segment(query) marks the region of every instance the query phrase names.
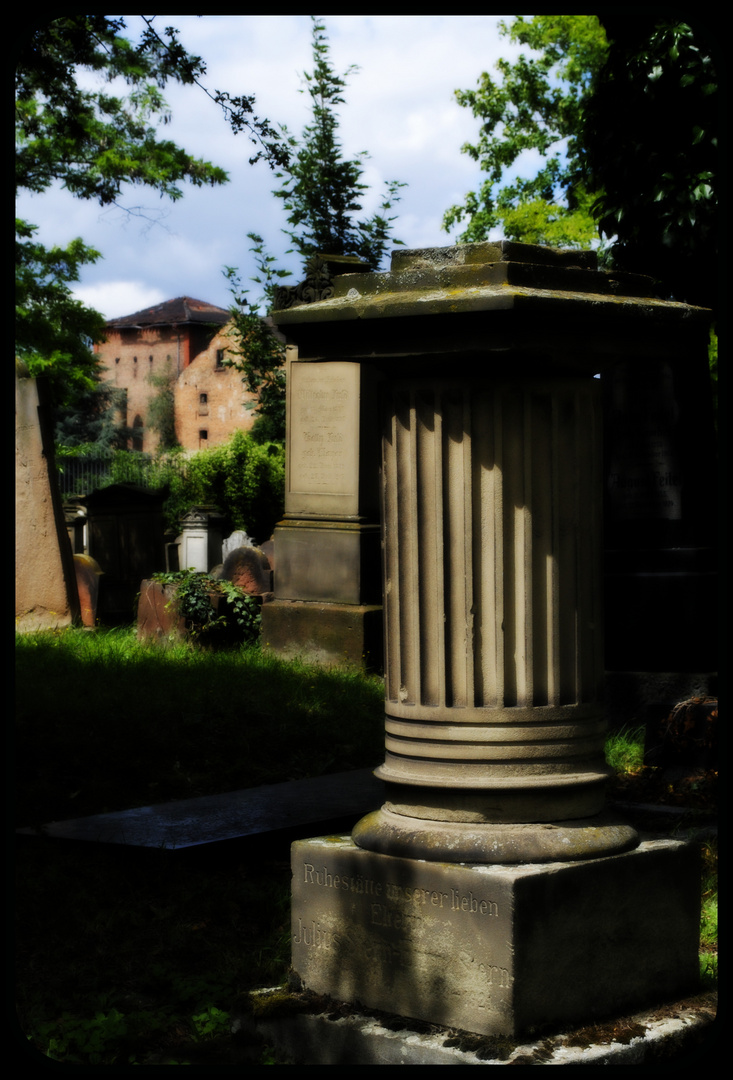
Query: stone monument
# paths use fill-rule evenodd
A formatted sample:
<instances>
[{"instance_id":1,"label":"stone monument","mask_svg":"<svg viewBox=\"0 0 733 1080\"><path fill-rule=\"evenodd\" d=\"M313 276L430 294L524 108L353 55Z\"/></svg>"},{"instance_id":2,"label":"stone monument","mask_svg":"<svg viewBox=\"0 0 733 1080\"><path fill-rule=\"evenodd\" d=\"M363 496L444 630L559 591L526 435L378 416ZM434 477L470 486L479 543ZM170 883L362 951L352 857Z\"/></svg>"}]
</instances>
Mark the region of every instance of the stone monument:
<instances>
[{"instance_id":1,"label":"stone monument","mask_svg":"<svg viewBox=\"0 0 733 1080\"><path fill-rule=\"evenodd\" d=\"M346 660L375 669L382 666L382 616L378 479L379 433L375 421L378 375L363 359L330 359L327 363L292 345L287 348L287 416L285 516L275 529L275 600L263 612L263 642L282 655L306 655L313 660L332 663ZM350 280L355 270L366 268L358 259L325 257L311 261L307 283L295 290L279 290L276 303L290 311L318 304L333 294L333 282Z\"/></svg>"},{"instance_id":2,"label":"stone monument","mask_svg":"<svg viewBox=\"0 0 733 1080\"><path fill-rule=\"evenodd\" d=\"M655 298L648 278L598 272L593 253L565 252L505 242L395 253L391 272L337 277L329 299L277 313L277 324L332 392L349 365L368 365L379 388L378 426L381 432L381 493L386 689L385 803L356 826L351 838L320 838L293 845L293 967L307 988L339 999L484 1034L516 1035L544 1025L597 1018L691 991L697 983L699 896L696 854L681 842L641 842L631 826L609 816L604 807L602 536L602 417L599 374L623 355L628 360L688 359L705 346L709 312Z\"/></svg>"},{"instance_id":3,"label":"stone monument","mask_svg":"<svg viewBox=\"0 0 733 1080\"><path fill-rule=\"evenodd\" d=\"M181 520L180 553L179 557L182 568L195 570L207 573L212 567L222 563L223 551L222 526L224 519L216 507L204 505L191 507Z\"/></svg>"},{"instance_id":4,"label":"stone monument","mask_svg":"<svg viewBox=\"0 0 733 1080\"><path fill-rule=\"evenodd\" d=\"M32 378L25 364L16 359L15 387L16 399L15 409L16 457L15 487L16 545L16 629L24 632L68 626L79 620L80 609L71 545L66 531L54 455L53 432L45 396L45 380Z\"/></svg>"}]
</instances>

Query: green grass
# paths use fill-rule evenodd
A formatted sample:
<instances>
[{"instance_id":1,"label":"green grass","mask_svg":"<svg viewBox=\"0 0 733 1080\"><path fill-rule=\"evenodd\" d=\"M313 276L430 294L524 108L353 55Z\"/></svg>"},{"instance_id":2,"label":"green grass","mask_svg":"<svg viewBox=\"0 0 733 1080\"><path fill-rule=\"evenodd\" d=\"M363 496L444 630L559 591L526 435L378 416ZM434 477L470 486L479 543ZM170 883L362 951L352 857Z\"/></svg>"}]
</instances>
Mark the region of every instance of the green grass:
<instances>
[{"instance_id":1,"label":"green grass","mask_svg":"<svg viewBox=\"0 0 733 1080\"><path fill-rule=\"evenodd\" d=\"M286 663L254 647L210 652L184 643L167 649L137 642L131 630L103 632L73 631L20 635L17 641L17 708L18 826L227 791L378 764L383 756L383 681L346 668L325 669L302 663Z\"/></svg>"},{"instance_id":2,"label":"green grass","mask_svg":"<svg viewBox=\"0 0 733 1080\"><path fill-rule=\"evenodd\" d=\"M383 758L383 681L346 668L326 669L297 662L287 664L252 647L216 652L185 645L163 649L138 643L132 630L94 632L70 630L17 636L16 825L25 826L378 764ZM283 982L288 971L290 870L288 844L253 840L230 854L174 853L18 838L17 937L18 1009L22 1028L39 1051L64 1062L84 1064L128 1064L163 1060L216 1062L223 1033L226 1055L233 1053L227 1024L233 1004L249 989Z\"/></svg>"},{"instance_id":3,"label":"green grass","mask_svg":"<svg viewBox=\"0 0 733 1080\"><path fill-rule=\"evenodd\" d=\"M631 728L624 728L618 731L609 733L606 741L605 750L606 760L609 766L617 773L633 773L639 771L644 765L644 746L645 730L643 726Z\"/></svg>"},{"instance_id":4,"label":"green grass","mask_svg":"<svg viewBox=\"0 0 733 1080\"><path fill-rule=\"evenodd\" d=\"M611 794L633 801L658 803L666 802L670 805L704 806L705 810L710 811L710 791L715 791L714 778L706 778L696 781L683 778L675 785L665 778L661 769L648 767L644 764L645 729L642 725L609 733L605 747L606 760L614 773L610 786ZM717 872L718 861L717 842L707 840L701 843L702 861L700 956L701 983L704 989L713 989L717 984L718 969L717 944L718 877Z\"/></svg>"},{"instance_id":5,"label":"green grass","mask_svg":"<svg viewBox=\"0 0 733 1080\"><path fill-rule=\"evenodd\" d=\"M703 872L702 877L702 897L700 947L700 961L701 981L704 988L711 989L717 987L718 971L718 854L717 841L709 840L702 845Z\"/></svg>"},{"instance_id":6,"label":"green grass","mask_svg":"<svg viewBox=\"0 0 733 1080\"><path fill-rule=\"evenodd\" d=\"M288 973L290 874L288 843L269 836L219 851L206 848L169 852L17 837L17 1008L22 1030L38 1053L71 1064L240 1063L229 1030L230 1015L250 989L281 984ZM254 648L214 652L184 644L166 649L138 643L132 631L66 631L17 637L16 824L24 826L378 764L383 758L383 681L354 671L283 662ZM707 846L701 961L707 986L713 985L717 971L717 885L714 846ZM633 750L620 750L614 736L607 751L618 769L635 769L639 761L639 737L623 736Z\"/></svg>"}]
</instances>

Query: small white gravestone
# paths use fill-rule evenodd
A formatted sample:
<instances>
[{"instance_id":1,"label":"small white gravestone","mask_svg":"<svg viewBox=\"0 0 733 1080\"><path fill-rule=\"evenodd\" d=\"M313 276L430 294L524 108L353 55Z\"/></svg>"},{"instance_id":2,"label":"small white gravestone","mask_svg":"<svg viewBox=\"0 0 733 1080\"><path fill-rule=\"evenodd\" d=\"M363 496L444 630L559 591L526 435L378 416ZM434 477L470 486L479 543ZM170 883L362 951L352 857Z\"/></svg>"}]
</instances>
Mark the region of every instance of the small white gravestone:
<instances>
[{"instance_id":1,"label":"small white gravestone","mask_svg":"<svg viewBox=\"0 0 733 1080\"><path fill-rule=\"evenodd\" d=\"M226 561L228 555L233 551L240 547L255 547L253 539L243 530L236 530L229 537L223 540L222 547L222 555L223 561Z\"/></svg>"}]
</instances>

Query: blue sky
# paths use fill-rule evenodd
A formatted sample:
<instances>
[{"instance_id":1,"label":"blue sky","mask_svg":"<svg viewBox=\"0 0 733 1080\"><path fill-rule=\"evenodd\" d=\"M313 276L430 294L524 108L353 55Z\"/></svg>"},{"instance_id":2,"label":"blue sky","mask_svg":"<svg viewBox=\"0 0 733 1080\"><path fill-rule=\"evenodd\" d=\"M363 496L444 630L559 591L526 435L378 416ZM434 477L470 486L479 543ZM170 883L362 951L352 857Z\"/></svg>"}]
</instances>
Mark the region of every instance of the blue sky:
<instances>
[{"instance_id":1,"label":"blue sky","mask_svg":"<svg viewBox=\"0 0 733 1080\"><path fill-rule=\"evenodd\" d=\"M131 190L122 201L128 210L140 207L140 214L84 203L55 188L39 196L22 195L18 215L39 226L39 239L48 244L65 244L78 235L101 251L105 258L86 270L75 294L110 319L183 294L227 307L230 299L222 267L237 266L244 282L255 272L246 233L261 233L268 249L287 268L297 269L297 262L286 257L287 239L280 230L286 224L282 204L270 194L277 181L264 163L250 167L251 144L244 135L233 136L218 107L196 87L168 87L165 93L173 115L164 133L189 151L227 169L231 179L223 188L185 188L184 197L174 204L142 189ZM491 70L500 56L514 57L518 50L498 34L499 16L346 16L324 16L334 68L340 73L355 64L340 114L342 146L346 157L369 151L363 174L373 193L363 206L366 214L375 209L385 182L394 179L408 183L396 208L395 236L409 247L444 245L455 239L441 230L442 214L481 180L476 166L460 149L478 136L478 122L455 102L454 89L474 88L482 71ZM256 112L298 134L308 119L308 95L301 92L303 72L311 69L311 23L308 15L280 16L160 16L160 24L177 26L186 49L203 57L207 65L206 86L236 94L256 94ZM134 36L140 19L129 16L129 33Z\"/></svg>"}]
</instances>

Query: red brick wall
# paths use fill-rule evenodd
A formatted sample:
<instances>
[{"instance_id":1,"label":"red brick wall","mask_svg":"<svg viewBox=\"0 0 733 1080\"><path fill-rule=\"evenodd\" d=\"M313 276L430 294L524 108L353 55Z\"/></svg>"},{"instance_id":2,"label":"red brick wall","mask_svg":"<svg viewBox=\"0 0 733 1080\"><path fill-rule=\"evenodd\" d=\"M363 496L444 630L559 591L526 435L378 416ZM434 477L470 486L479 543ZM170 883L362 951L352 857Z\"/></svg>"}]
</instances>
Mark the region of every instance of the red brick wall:
<instances>
[{"instance_id":1,"label":"red brick wall","mask_svg":"<svg viewBox=\"0 0 733 1080\"><path fill-rule=\"evenodd\" d=\"M187 450L197 450L225 443L235 429L251 429L255 414L246 408L245 402L252 402L256 398L245 391L239 373L230 368L217 365L217 351L225 351L230 343L225 328L213 338L209 347L195 358L181 375L175 389L176 434L179 441Z\"/></svg>"},{"instance_id":2,"label":"red brick wall","mask_svg":"<svg viewBox=\"0 0 733 1080\"><path fill-rule=\"evenodd\" d=\"M143 450L151 452L157 448L158 433L148 429L148 402L159 390L149 382L149 375L161 376L170 370L179 374L175 392L176 435L185 450L193 451L225 442L236 428L250 429L255 415L242 404L254 396L245 393L240 376L231 369L217 365L217 352L225 350L228 344L225 327L211 338L211 328L189 324L179 328L163 327L110 329L107 340L95 348L104 366L103 379L127 391L126 423L132 428L136 417L141 417L143 426Z\"/></svg>"}]
</instances>

